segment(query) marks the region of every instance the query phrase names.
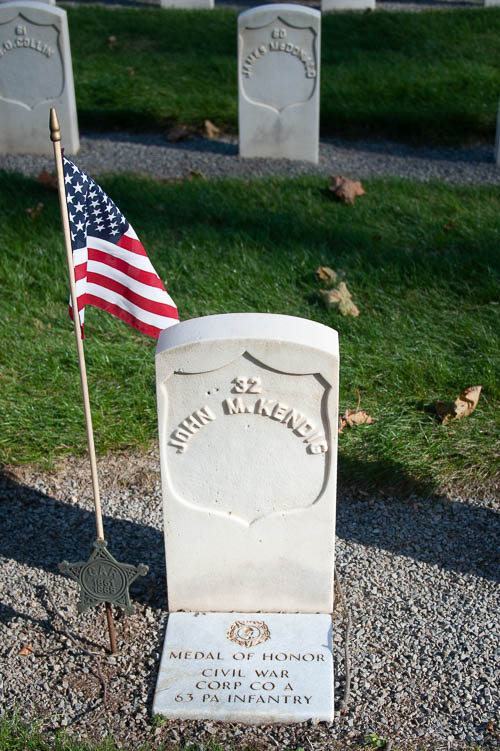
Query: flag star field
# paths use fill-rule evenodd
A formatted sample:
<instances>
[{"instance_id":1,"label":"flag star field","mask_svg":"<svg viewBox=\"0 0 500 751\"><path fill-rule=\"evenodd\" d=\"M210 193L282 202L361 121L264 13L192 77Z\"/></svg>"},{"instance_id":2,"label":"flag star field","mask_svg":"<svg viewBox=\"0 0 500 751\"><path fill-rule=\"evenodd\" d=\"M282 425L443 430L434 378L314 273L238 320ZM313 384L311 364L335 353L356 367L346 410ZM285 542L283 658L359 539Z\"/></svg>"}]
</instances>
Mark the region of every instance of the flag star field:
<instances>
[{"instance_id":1,"label":"flag star field","mask_svg":"<svg viewBox=\"0 0 500 751\"><path fill-rule=\"evenodd\" d=\"M144 333L157 338L163 329L178 322L177 308L154 269L144 249L129 222L114 203L95 181L68 159L63 157L65 190L71 238L80 324L83 330L85 305L92 305L115 315Z\"/></svg>"}]
</instances>

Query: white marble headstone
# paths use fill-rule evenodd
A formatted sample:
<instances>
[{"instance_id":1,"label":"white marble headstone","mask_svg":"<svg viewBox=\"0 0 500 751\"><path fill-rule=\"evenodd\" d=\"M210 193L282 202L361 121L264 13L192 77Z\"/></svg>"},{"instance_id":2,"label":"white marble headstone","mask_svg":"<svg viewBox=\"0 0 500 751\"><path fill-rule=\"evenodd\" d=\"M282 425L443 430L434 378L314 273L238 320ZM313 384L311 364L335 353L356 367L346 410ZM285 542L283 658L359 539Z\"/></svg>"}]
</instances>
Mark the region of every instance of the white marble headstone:
<instances>
[{"instance_id":1,"label":"white marble headstone","mask_svg":"<svg viewBox=\"0 0 500 751\"><path fill-rule=\"evenodd\" d=\"M49 112L52 107L56 108L61 127L62 142L67 154L75 154L79 148L79 139L72 67L66 11L43 2L16 1L0 3L0 153L16 153L53 154L53 149L49 134Z\"/></svg>"},{"instance_id":2,"label":"white marble headstone","mask_svg":"<svg viewBox=\"0 0 500 751\"><path fill-rule=\"evenodd\" d=\"M214 0L160 0L160 6L166 8L189 9L214 9Z\"/></svg>"},{"instance_id":3,"label":"white marble headstone","mask_svg":"<svg viewBox=\"0 0 500 751\"><path fill-rule=\"evenodd\" d=\"M321 9L322 13L330 11L349 10L375 10L376 6L375 0L321 0Z\"/></svg>"},{"instance_id":4,"label":"white marble headstone","mask_svg":"<svg viewBox=\"0 0 500 751\"><path fill-rule=\"evenodd\" d=\"M338 333L320 324L294 317L265 314L229 314L189 320L161 332L156 353L157 390L169 609L170 613L152 712L171 718L201 718L258 723L334 720L332 626L338 400Z\"/></svg>"},{"instance_id":5,"label":"white marble headstone","mask_svg":"<svg viewBox=\"0 0 500 751\"><path fill-rule=\"evenodd\" d=\"M56 5L56 0L38 0L41 2L52 5ZM11 2L11 0L0 0L0 3L9 2ZM32 0L28 0L26 1L30 1Z\"/></svg>"},{"instance_id":6,"label":"white marble headstone","mask_svg":"<svg viewBox=\"0 0 500 751\"><path fill-rule=\"evenodd\" d=\"M332 612L336 479L338 388L338 333L324 325L296 317L266 314L228 314L189 320L161 332L156 357L159 432L163 493L169 610L326 613Z\"/></svg>"},{"instance_id":7,"label":"white marble headstone","mask_svg":"<svg viewBox=\"0 0 500 751\"><path fill-rule=\"evenodd\" d=\"M238 15L238 77L239 99L239 152L241 157L284 158L318 162L319 133L320 11L298 5L286 4L271 4L250 9Z\"/></svg>"}]
</instances>

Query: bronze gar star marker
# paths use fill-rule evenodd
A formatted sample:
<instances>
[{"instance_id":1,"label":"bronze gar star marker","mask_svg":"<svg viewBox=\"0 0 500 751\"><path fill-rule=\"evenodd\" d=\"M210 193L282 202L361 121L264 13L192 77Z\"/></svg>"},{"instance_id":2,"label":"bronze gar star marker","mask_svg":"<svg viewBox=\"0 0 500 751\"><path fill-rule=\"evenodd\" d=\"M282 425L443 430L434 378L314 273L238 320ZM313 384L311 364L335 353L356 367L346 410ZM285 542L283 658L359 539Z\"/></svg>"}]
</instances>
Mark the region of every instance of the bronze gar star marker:
<instances>
[{"instance_id":1,"label":"bronze gar star marker","mask_svg":"<svg viewBox=\"0 0 500 751\"><path fill-rule=\"evenodd\" d=\"M130 585L139 576L144 576L148 571L148 566L141 564L137 566L118 562L107 549L107 541L97 539L94 543L94 550L88 561L73 563L63 562L59 564L59 570L68 575L81 586L80 598L77 604L79 612L84 612L93 606L102 603L110 603L123 608L127 614L135 613L135 607L131 602L129 592Z\"/></svg>"}]
</instances>

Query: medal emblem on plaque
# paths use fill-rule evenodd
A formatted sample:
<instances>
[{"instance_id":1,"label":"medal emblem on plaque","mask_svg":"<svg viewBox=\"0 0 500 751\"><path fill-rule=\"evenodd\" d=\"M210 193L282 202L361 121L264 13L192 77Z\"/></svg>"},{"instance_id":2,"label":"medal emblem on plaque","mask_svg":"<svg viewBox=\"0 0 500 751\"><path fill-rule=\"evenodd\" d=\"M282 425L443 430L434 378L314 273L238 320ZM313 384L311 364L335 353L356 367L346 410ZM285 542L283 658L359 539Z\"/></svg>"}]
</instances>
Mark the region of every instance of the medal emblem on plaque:
<instances>
[{"instance_id":1,"label":"medal emblem on plaque","mask_svg":"<svg viewBox=\"0 0 500 751\"><path fill-rule=\"evenodd\" d=\"M270 632L266 624L262 621L255 621L235 621L231 626L227 634L227 638L239 645L246 647L252 647L266 641L270 638Z\"/></svg>"}]
</instances>

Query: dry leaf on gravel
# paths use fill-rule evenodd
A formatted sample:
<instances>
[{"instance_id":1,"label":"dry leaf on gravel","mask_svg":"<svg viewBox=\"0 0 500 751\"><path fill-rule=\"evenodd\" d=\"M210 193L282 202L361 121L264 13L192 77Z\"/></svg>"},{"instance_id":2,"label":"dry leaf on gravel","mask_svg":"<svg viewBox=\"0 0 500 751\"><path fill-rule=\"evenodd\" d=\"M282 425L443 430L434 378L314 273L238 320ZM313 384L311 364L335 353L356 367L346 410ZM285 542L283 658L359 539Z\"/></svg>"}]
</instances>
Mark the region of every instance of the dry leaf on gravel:
<instances>
[{"instance_id":1,"label":"dry leaf on gravel","mask_svg":"<svg viewBox=\"0 0 500 751\"><path fill-rule=\"evenodd\" d=\"M204 121L203 132L204 136L209 139L213 139L217 138L220 134L220 129L211 122L209 119Z\"/></svg>"},{"instance_id":2,"label":"dry leaf on gravel","mask_svg":"<svg viewBox=\"0 0 500 751\"><path fill-rule=\"evenodd\" d=\"M185 140L193 136L192 131L188 129L181 125L174 126L165 132L165 136L166 140L172 142L176 142L180 141Z\"/></svg>"},{"instance_id":3,"label":"dry leaf on gravel","mask_svg":"<svg viewBox=\"0 0 500 751\"><path fill-rule=\"evenodd\" d=\"M454 402L446 402L436 401L436 413L444 425L451 421L460 419L468 416L476 409L482 388L482 385L466 388Z\"/></svg>"},{"instance_id":4,"label":"dry leaf on gravel","mask_svg":"<svg viewBox=\"0 0 500 751\"><path fill-rule=\"evenodd\" d=\"M350 315L354 317L359 316L360 312L358 308L352 300L352 296L344 282L341 282L336 288L332 289L320 290L320 294L327 307L331 309L336 309L344 316Z\"/></svg>"},{"instance_id":5,"label":"dry leaf on gravel","mask_svg":"<svg viewBox=\"0 0 500 751\"><path fill-rule=\"evenodd\" d=\"M25 656L29 655L34 654L34 651L32 647L26 644L24 644L20 651L19 650L18 655Z\"/></svg>"},{"instance_id":6,"label":"dry leaf on gravel","mask_svg":"<svg viewBox=\"0 0 500 751\"><path fill-rule=\"evenodd\" d=\"M43 172L39 173L37 178L39 183L44 187L50 190L58 191L58 185L56 176L46 171L41 171Z\"/></svg>"},{"instance_id":7,"label":"dry leaf on gravel","mask_svg":"<svg viewBox=\"0 0 500 751\"><path fill-rule=\"evenodd\" d=\"M39 202L36 207L37 208L26 208L26 212L31 219L35 220L40 213L44 206L44 204L40 202Z\"/></svg>"},{"instance_id":8,"label":"dry leaf on gravel","mask_svg":"<svg viewBox=\"0 0 500 751\"><path fill-rule=\"evenodd\" d=\"M338 273L329 267L323 266L317 267L316 273L320 281L325 283L332 284L336 282L338 278Z\"/></svg>"},{"instance_id":9,"label":"dry leaf on gravel","mask_svg":"<svg viewBox=\"0 0 500 751\"><path fill-rule=\"evenodd\" d=\"M328 188L331 192L333 197L342 202L353 205L356 197L363 195L367 192L363 188L360 181L354 181L342 176L332 176L331 178L332 182Z\"/></svg>"}]
</instances>

